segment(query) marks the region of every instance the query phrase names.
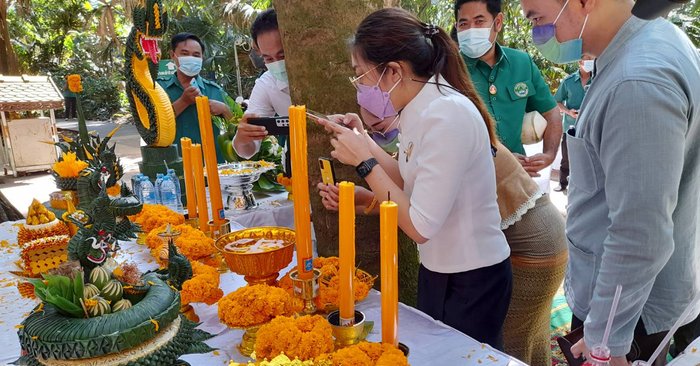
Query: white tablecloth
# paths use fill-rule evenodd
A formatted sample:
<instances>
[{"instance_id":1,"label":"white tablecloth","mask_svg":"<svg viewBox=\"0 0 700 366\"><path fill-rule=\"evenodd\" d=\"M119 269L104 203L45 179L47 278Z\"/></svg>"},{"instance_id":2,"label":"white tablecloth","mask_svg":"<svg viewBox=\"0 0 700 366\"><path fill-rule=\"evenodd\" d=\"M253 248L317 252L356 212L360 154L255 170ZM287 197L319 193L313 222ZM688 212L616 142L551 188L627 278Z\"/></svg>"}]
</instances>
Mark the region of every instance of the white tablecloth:
<instances>
[{"instance_id":1,"label":"white tablecloth","mask_svg":"<svg viewBox=\"0 0 700 366\"><path fill-rule=\"evenodd\" d=\"M410 348L409 361L413 366L434 365L525 365L525 364L479 343L460 332L433 319L421 312L400 303L399 310L399 340ZM19 257L20 252L16 244L17 226L10 222L0 224L0 346L0 364L12 362L19 357L20 349L15 327L24 319L35 305L36 301L21 298L15 286L17 278L7 271L17 269L15 262ZM200 328L217 335L206 343L220 350L206 354L184 355L183 359L194 365L225 365L229 360L244 361L248 360L237 351L236 346L241 340L242 330L229 329L218 321L217 305L193 304L201 322ZM358 305L358 310L363 311L367 319L375 322L374 329L368 337L368 341L381 341L381 313L379 292L372 290L367 299ZM141 270L155 269L157 265L148 253L147 248L132 242L119 243L122 248L116 260L132 260L141 264ZM235 290L245 284L243 277L229 272L221 276L221 286L225 294ZM296 263L293 259L290 268Z\"/></svg>"},{"instance_id":2,"label":"white tablecloth","mask_svg":"<svg viewBox=\"0 0 700 366\"><path fill-rule=\"evenodd\" d=\"M283 227L294 228L293 206L293 202L286 199L288 192L284 192L271 194L261 193L255 193L256 200L258 207L250 210L240 211L230 209L225 211L226 217L243 227L276 226ZM235 231L235 223L231 228Z\"/></svg>"}]
</instances>

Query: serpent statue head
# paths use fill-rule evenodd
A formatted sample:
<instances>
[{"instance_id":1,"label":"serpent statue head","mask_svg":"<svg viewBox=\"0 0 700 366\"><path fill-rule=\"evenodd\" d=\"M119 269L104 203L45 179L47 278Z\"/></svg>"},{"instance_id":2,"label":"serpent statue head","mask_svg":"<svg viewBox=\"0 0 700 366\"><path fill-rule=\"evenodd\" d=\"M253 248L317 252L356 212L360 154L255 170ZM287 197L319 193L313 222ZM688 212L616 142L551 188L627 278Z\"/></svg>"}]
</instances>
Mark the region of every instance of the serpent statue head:
<instances>
[{"instance_id":1,"label":"serpent statue head","mask_svg":"<svg viewBox=\"0 0 700 366\"><path fill-rule=\"evenodd\" d=\"M137 6L133 9L133 22L136 33L137 46L134 50L137 57L141 59L148 57L153 64L157 65L160 58L160 50L157 43L163 38L168 26L168 15L163 6L161 0L141 0Z\"/></svg>"}]
</instances>

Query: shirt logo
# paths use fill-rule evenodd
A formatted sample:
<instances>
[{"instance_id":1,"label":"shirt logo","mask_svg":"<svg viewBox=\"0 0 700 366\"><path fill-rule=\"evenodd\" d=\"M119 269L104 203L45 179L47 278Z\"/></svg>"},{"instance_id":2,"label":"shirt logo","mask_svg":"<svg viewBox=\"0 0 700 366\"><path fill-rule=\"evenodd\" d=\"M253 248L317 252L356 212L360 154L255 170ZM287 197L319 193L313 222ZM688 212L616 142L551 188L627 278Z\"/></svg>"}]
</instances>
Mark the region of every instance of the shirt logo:
<instances>
[{"instance_id":1,"label":"shirt logo","mask_svg":"<svg viewBox=\"0 0 700 366\"><path fill-rule=\"evenodd\" d=\"M413 142L409 142L409 143L407 147L404 151L405 157L405 161L408 162L412 153L413 146Z\"/></svg>"},{"instance_id":2,"label":"shirt logo","mask_svg":"<svg viewBox=\"0 0 700 366\"><path fill-rule=\"evenodd\" d=\"M524 97L528 95L529 89L527 85L524 82L520 82L514 85L514 93L519 97Z\"/></svg>"}]
</instances>

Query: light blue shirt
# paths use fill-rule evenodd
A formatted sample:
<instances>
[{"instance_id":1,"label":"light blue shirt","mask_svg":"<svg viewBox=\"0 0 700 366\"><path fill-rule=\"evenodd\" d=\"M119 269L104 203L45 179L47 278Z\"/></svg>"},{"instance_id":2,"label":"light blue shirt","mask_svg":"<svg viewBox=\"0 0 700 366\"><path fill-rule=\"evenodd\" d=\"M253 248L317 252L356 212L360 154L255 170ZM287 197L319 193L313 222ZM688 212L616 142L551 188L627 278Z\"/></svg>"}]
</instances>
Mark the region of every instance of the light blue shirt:
<instances>
[{"instance_id":1,"label":"light blue shirt","mask_svg":"<svg viewBox=\"0 0 700 366\"><path fill-rule=\"evenodd\" d=\"M613 356L621 356L629 352L635 326L641 317L648 334L669 330L685 308L700 291L700 139L700 55L685 34L666 20L645 21L631 17L596 61L593 81L584 100L576 127L576 137L567 136L571 169L567 226L570 259L565 286L568 303L577 317L585 320L585 342L591 347L601 342L616 286L623 285L622 297L613 324L609 344ZM696 317L700 310L697 303L687 323Z\"/></svg>"}]
</instances>

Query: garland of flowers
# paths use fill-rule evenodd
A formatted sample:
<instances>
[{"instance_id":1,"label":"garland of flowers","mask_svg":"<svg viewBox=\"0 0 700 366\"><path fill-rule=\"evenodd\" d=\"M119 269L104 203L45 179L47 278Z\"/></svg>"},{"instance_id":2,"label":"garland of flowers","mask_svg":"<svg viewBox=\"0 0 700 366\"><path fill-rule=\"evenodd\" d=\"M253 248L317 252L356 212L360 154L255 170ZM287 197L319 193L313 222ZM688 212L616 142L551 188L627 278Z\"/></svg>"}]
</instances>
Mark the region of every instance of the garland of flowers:
<instances>
[{"instance_id":1,"label":"garland of flowers","mask_svg":"<svg viewBox=\"0 0 700 366\"><path fill-rule=\"evenodd\" d=\"M382 343L360 342L360 343L349 347L343 348L331 354L322 355L316 358L315 364L320 365L332 362L332 366L409 366L408 361L406 356L397 348L392 345Z\"/></svg>"},{"instance_id":2,"label":"garland of flowers","mask_svg":"<svg viewBox=\"0 0 700 366\"><path fill-rule=\"evenodd\" d=\"M322 309L329 305L338 307L339 301L339 289L340 279L338 275L339 271L339 261L338 257L318 257L313 259L313 267L320 270L321 273L319 281L319 294L315 301L316 306L320 309ZM368 295L373 283L369 283L358 276L357 271L353 280L354 297L356 302L364 300ZM279 286L293 295L294 291L293 284L288 273L280 279Z\"/></svg>"},{"instance_id":3,"label":"garland of flowers","mask_svg":"<svg viewBox=\"0 0 700 366\"><path fill-rule=\"evenodd\" d=\"M223 295L223 291L219 288L220 280L220 275L216 268L194 261L191 262L193 273L193 277L183 283L180 294L182 303L187 304L195 302L202 302L211 305L217 302Z\"/></svg>"},{"instance_id":4,"label":"garland of flowers","mask_svg":"<svg viewBox=\"0 0 700 366\"><path fill-rule=\"evenodd\" d=\"M154 229L162 226L168 223L172 225L180 225L185 223L184 216L174 211L170 210L167 206L150 204L144 204L141 212L136 215L130 216L129 219L140 226L143 232L149 233Z\"/></svg>"},{"instance_id":5,"label":"garland of flowers","mask_svg":"<svg viewBox=\"0 0 700 366\"><path fill-rule=\"evenodd\" d=\"M257 358L272 358L282 353L292 358L297 358L301 360L310 360L323 354L333 352L334 346L331 324L323 317L318 315L308 316L309 315L296 318L279 316L263 326L258 330L255 345L255 353Z\"/></svg>"},{"instance_id":6,"label":"garland of flowers","mask_svg":"<svg viewBox=\"0 0 700 366\"><path fill-rule=\"evenodd\" d=\"M186 224L181 224L172 227L172 231L179 231L180 235L175 239L175 243L180 253L192 261L201 260L199 259L210 257L218 251L214 245L214 240L208 237L201 231ZM160 254L164 249L167 254L167 243L158 235L166 231L168 224L164 224L150 231L146 237L145 243L149 247L154 258L161 260Z\"/></svg>"},{"instance_id":7,"label":"garland of flowers","mask_svg":"<svg viewBox=\"0 0 700 366\"><path fill-rule=\"evenodd\" d=\"M244 286L218 300L218 314L220 321L230 327L239 328L248 327L261 325L268 322L274 318L282 315L287 316L301 310L301 303L286 291L277 287L273 287L263 284L249 286Z\"/></svg>"}]
</instances>

